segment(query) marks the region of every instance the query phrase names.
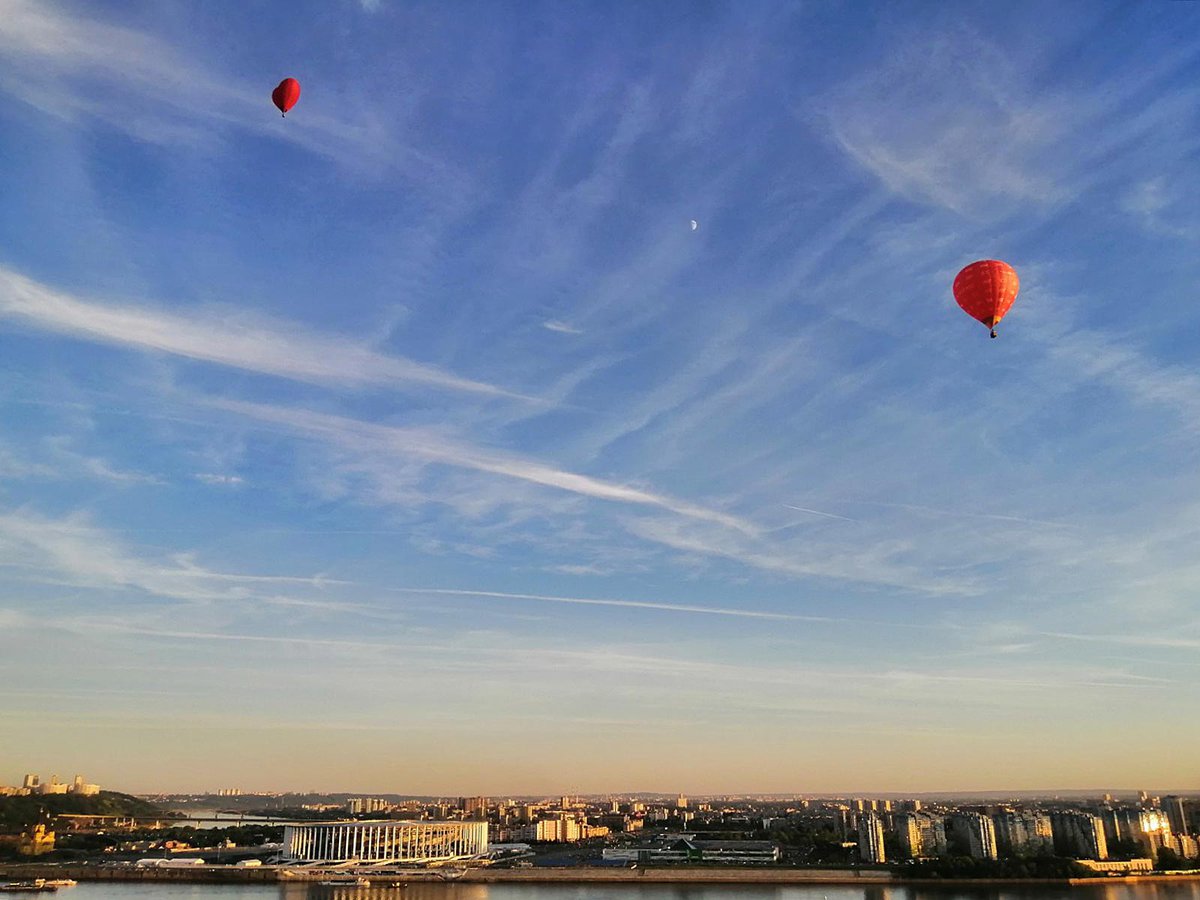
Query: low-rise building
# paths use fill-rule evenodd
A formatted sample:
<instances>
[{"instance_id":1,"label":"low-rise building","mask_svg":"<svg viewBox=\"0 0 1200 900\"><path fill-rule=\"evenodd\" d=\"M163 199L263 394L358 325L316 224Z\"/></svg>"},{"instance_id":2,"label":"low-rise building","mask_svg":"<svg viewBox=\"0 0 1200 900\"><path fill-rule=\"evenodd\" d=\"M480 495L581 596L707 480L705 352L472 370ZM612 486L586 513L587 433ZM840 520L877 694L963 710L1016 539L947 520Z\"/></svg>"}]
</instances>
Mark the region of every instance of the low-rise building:
<instances>
[{"instance_id":1,"label":"low-rise building","mask_svg":"<svg viewBox=\"0 0 1200 900\"><path fill-rule=\"evenodd\" d=\"M695 839L694 834L665 839L655 843L623 848L606 848L601 852L604 861L646 864L695 863L723 863L743 865L777 863L781 857L780 847L769 841L708 841Z\"/></svg>"},{"instance_id":2,"label":"low-rise building","mask_svg":"<svg viewBox=\"0 0 1200 900\"><path fill-rule=\"evenodd\" d=\"M1129 860L1103 860L1081 859L1075 860L1078 864L1098 873L1110 874L1133 874L1149 872L1153 870L1153 860L1146 858L1138 858Z\"/></svg>"},{"instance_id":3,"label":"low-rise building","mask_svg":"<svg viewBox=\"0 0 1200 900\"><path fill-rule=\"evenodd\" d=\"M18 855L33 857L42 855L52 852L55 848L55 832L43 823L37 823L28 830L20 835L17 846Z\"/></svg>"}]
</instances>

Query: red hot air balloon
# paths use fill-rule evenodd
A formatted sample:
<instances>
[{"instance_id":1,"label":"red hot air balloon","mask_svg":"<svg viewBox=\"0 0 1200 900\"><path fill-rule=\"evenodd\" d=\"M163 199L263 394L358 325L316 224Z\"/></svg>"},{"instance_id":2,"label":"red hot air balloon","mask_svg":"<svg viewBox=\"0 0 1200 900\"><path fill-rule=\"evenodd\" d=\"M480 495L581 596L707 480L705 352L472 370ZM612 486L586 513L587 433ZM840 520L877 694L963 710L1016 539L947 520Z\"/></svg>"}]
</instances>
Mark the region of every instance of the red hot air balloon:
<instances>
[{"instance_id":1,"label":"red hot air balloon","mask_svg":"<svg viewBox=\"0 0 1200 900\"><path fill-rule=\"evenodd\" d=\"M275 105L281 112L285 116L297 102L300 96L301 90L299 82L294 78L289 77L282 80L272 93L272 99Z\"/></svg>"},{"instance_id":2,"label":"red hot air balloon","mask_svg":"<svg viewBox=\"0 0 1200 900\"><path fill-rule=\"evenodd\" d=\"M961 270L953 282L953 293L958 304L965 312L991 329L990 337L997 337L995 327L1009 310L1018 294L1019 278L1014 269L1006 263L998 260L981 260L972 263Z\"/></svg>"}]
</instances>

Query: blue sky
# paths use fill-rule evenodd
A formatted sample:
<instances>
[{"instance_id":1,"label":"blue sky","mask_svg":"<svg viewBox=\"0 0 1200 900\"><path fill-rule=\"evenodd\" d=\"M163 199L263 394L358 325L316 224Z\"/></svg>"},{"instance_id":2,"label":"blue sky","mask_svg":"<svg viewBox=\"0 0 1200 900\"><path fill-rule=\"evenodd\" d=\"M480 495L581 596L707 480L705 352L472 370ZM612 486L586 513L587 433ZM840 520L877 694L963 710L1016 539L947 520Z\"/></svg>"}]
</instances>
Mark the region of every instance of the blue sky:
<instances>
[{"instance_id":1,"label":"blue sky","mask_svg":"<svg viewBox=\"0 0 1200 900\"><path fill-rule=\"evenodd\" d=\"M57 770L130 790L309 789L487 794L577 791L883 791L1113 786L1195 788L1200 672L1200 396L1194 309L1200 262L1200 7L1192 4L683 4L121 3L0 0L0 669L4 686L0 781ZM948 286L960 267L978 258L1004 258L1019 270L1023 288L996 341L956 308ZM285 120L269 104L272 87L291 74L304 94Z\"/></svg>"}]
</instances>

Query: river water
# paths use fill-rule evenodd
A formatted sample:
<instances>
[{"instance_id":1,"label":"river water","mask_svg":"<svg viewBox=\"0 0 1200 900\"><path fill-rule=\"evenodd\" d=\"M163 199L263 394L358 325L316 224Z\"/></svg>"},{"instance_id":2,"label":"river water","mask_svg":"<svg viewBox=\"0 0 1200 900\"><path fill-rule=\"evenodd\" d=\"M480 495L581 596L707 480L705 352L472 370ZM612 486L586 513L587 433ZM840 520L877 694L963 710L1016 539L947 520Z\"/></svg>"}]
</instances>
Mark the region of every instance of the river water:
<instances>
[{"instance_id":1,"label":"river water","mask_svg":"<svg viewBox=\"0 0 1200 900\"><path fill-rule=\"evenodd\" d=\"M1200 900L1200 880L1175 883L1123 884L1073 887L1024 887L938 888L895 886L835 886L813 885L785 886L747 885L562 885L413 883L403 887L304 884L254 885L225 885L111 882L84 882L53 894L11 896L54 896L63 900Z\"/></svg>"}]
</instances>

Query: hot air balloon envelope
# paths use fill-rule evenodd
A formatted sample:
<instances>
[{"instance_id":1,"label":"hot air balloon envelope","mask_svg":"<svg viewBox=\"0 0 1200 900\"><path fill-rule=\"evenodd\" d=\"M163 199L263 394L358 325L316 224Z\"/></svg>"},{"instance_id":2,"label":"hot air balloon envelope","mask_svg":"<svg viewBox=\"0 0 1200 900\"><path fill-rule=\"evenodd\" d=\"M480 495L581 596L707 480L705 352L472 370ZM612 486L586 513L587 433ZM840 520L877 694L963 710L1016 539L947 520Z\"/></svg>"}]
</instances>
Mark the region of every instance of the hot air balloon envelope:
<instances>
[{"instance_id":1,"label":"hot air balloon envelope","mask_svg":"<svg viewBox=\"0 0 1200 900\"><path fill-rule=\"evenodd\" d=\"M1019 292L1019 279L1014 269L1006 263L998 260L981 260L972 263L961 270L954 280L953 291L956 301L965 312L992 330L991 336L996 337L995 327L1009 310Z\"/></svg>"},{"instance_id":2,"label":"hot air balloon envelope","mask_svg":"<svg viewBox=\"0 0 1200 900\"><path fill-rule=\"evenodd\" d=\"M276 107L285 115L296 103L300 96L301 90L299 82L294 78L289 77L282 80L272 93L272 99Z\"/></svg>"}]
</instances>

